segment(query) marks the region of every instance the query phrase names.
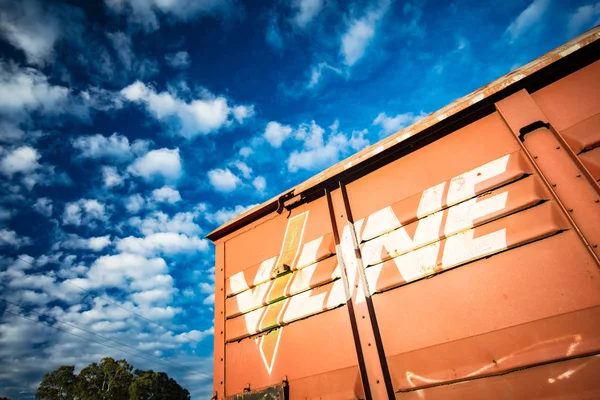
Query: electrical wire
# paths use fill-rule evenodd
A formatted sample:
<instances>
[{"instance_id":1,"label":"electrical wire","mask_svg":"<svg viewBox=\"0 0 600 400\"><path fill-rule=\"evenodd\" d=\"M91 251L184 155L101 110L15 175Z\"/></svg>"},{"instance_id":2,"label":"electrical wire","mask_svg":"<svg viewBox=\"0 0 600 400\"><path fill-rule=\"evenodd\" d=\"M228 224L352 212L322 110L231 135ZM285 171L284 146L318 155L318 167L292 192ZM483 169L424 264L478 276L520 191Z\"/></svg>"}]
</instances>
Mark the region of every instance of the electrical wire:
<instances>
[{"instance_id":1,"label":"electrical wire","mask_svg":"<svg viewBox=\"0 0 600 400\"><path fill-rule=\"evenodd\" d=\"M165 330L166 331L175 335L180 335L193 342L194 342L203 347L213 350L213 346L207 345L190 337L184 333L179 334L167 328L161 324L125 307L112 300L102 296L93 293L86 289L71 282L67 280L64 280L61 282L66 283L79 289L85 292L91 296L101 299L110 303L117 307L122 309L132 314ZM28 261L18 256L16 256L17 259L35 267L35 265Z\"/></svg>"},{"instance_id":2,"label":"electrical wire","mask_svg":"<svg viewBox=\"0 0 600 400\"><path fill-rule=\"evenodd\" d=\"M80 330L93 335L97 336L101 338L132 349L135 351L148 355L159 360L169 362L181 368L184 368L188 370L195 371L201 374L207 374L203 372L198 370L194 370L193 367L188 366L168 359L159 357L153 354L136 348L127 344L107 337L88 330L77 325L67 322L58 319L58 318L29 309L18 304L2 298L0 300L12 305L18 307L27 312L36 314L42 317L52 319L60 323ZM53 327L55 325L50 325Z\"/></svg>"},{"instance_id":3,"label":"electrical wire","mask_svg":"<svg viewBox=\"0 0 600 400\"><path fill-rule=\"evenodd\" d=\"M84 337L52 325L45 322L30 318L27 317L19 313L11 311L7 309L4 311L35 323L42 324L49 327L68 334L85 340L91 342L113 349L130 355L136 357L144 359L153 362L158 362L156 361L127 351L107 344ZM204 377L212 378L213 376L207 373L202 372L198 371L198 372L191 371L193 374ZM182 367L178 367L189 371L189 367L184 366Z\"/></svg>"}]
</instances>

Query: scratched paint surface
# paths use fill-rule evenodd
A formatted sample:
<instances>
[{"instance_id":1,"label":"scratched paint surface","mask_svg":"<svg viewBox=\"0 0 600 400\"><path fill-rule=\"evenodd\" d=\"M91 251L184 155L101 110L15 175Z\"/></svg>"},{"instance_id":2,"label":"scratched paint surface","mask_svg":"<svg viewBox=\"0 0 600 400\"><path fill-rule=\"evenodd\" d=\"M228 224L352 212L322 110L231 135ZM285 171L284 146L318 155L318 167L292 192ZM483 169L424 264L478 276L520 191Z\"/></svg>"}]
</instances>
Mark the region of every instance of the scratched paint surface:
<instances>
[{"instance_id":1,"label":"scratched paint surface","mask_svg":"<svg viewBox=\"0 0 600 400\"><path fill-rule=\"evenodd\" d=\"M600 62L529 96L516 93L512 101L526 100L542 110L533 117L524 111L514 117L502 109L348 184L347 192L355 224L348 223L338 189L332 193L340 245L337 252L326 202L324 197L285 213L269 215L225 238L223 312L224 333L215 343L224 349L226 396L241 392L249 385L256 388L279 384L288 379L290 399L319 398L344 399L365 397L346 305L347 294L358 309L366 300L358 281L362 264L380 330L385 357L397 398L453 398L486 396L502 398L506 389L517 399L574 393L592 398L600 396L600 385L592 377L600 373L597 356L581 357L600 353L600 273L596 251L599 238L600 210L596 172L600 99L594 89L600 80ZM532 118L545 119L554 127L552 149L533 145L538 134L528 133L523 143L518 138L520 125ZM544 156L566 142L565 153L546 163ZM561 96L571 99L567 106L555 107ZM343 265L350 285L346 289L341 278ZM570 190L558 190L553 184L556 179ZM290 268L288 274L275 273L283 264ZM569 201L586 212L569 211ZM583 187L578 173L590 178ZM357 323L364 321L358 312Z\"/></svg>"}]
</instances>

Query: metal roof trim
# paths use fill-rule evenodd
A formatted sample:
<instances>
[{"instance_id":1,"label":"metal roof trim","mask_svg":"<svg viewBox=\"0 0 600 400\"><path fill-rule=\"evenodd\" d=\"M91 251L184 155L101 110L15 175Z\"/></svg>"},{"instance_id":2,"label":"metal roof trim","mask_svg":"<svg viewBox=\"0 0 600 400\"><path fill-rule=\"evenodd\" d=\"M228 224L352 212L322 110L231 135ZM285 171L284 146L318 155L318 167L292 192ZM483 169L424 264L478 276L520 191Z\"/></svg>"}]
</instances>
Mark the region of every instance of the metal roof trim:
<instances>
[{"instance_id":1,"label":"metal roof trim","mask_svg":"<svg viewBox=\"0 0 600 400\"><path fill-rule=\"evenodd\" d=\"M537 72L600 39L600 24L586 32L527 64L505 75L469 94L455 101L409 126L350 156L301 183L261 204L256 206L222 225L206 236L210 240L215 241L252 222L277 210L277 206L281 197L287 195L297 196L318 185L376 156L386 150L417 135L427 129L462 111L477 105L486 99Z\"/></svg>"}]
</instances>

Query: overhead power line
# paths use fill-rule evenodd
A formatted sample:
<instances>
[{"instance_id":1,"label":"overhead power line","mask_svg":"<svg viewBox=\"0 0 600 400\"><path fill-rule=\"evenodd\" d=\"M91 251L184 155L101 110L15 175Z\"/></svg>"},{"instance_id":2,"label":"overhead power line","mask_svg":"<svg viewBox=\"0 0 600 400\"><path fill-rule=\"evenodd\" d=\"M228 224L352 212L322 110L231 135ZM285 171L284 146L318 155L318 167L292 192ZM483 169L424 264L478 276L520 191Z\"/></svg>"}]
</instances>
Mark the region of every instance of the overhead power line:
<instances>
[{"instance_id":1,"label":"overhead power line","mask_svg":"<svg viewBox=\"0 0 600 400\"><path fill-rule=\"evenodd\" d=\"M14 315L15 315L26 320L50 327L57 330L79 338L88 341L131 355L131 356L141 358L152 362L159 363L159 362L155 360L147 358L138 354L135 354L130 352L89 338L76 334L39 320L29 318L19 313L11 311L8 308L4 311ZM212 378L213 376L207 373L199 371L195 373L192 369L191 371L193 374L204 377ZM184 369L190 372L190 368L181 364L181 366L176 368ZM159 360L164 361L163 358ZM165 365L164 363L160 362L161 364Z\"/></svg>"},{"instance_id":2,"label":"overhead power line","mask_svg":"<svg viewBox=\"0 0 600 400\"><path fill-rule=\"evenodd\" d=\"M86 329L74 324L64 321L52 316L38 312L29 308L24 307L18 304L2 298L0 300L12 305L18 307L27 312L33 313L42 317L52 319L62 324L72 327L101 338L126 347L133 349L133 350L150 356L159 360L168 362L177 366L177 367L192 371L195 371L203 375L207 375L206 373L195 369L193 367L186 365L164 358L159 357L153 354L136 348L120 341L116 340L110 338ZM55 328L55 326L47 324L47 325Z\"/></svg>"},{"instance_id":3,"label":"overhead power line","mask_svg":"<svg viewBox=\"0 0 600 400\"><path fill-rule=\"evenodd\" d=\"M131 310L108 298L95 294L88 290L67 280L63 280L62 282L66 283L83 291L90 295L90 296L98 298L110 303L117 307L134 315L161 328L170 333L184 337L190 341L194 342L199 345L208 349L213 350L213 346L207 345L190 337L184 333L178 333L153 320L146 317L136 312ZM35 267L34 264L18 256L16 256L17 259Z\"/></svg>"}]
</instances>

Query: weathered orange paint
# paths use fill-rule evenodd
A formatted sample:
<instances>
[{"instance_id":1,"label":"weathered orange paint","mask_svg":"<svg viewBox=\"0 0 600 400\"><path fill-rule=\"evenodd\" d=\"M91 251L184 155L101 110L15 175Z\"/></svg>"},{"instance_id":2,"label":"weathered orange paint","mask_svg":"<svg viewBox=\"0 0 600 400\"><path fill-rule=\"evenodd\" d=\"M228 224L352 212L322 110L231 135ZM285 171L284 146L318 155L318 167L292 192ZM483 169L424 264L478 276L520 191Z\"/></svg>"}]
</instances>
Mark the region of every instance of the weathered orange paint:
<instances>
[{"instance_id":1,"label":"weathered orange paint","mask_svg":"<svg viewBox=\"0 0 600 400\"><path fill-rule=\"evenodd\" d=\"M273 207L277 197L208 235L216 240L215 321L215 398L221 399L288 381L289 399L367 399L540 398L600 398L600 258L600 54L589 60L569 74L559 72L580 54L600 36L597 28L314 177L290 191L300 203L278 215ZM475 110L487 106L485 115L449 125L435 139L379 161L379 154L427 132L458 114ZM559 74L540 86L540 79ZM328 195L316 191L322 184ZM549 72L559 60L563 65Z\"/></svg>"}]
</instances>

